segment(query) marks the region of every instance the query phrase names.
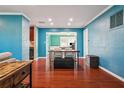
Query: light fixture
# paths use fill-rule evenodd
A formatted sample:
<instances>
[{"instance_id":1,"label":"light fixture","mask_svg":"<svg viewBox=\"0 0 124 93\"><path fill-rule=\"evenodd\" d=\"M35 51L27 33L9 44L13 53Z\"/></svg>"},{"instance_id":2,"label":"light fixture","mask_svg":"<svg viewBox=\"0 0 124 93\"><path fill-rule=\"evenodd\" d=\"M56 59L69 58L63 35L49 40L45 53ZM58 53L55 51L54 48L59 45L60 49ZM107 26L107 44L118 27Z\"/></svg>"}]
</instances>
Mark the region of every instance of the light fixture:
<instances>
[{"instance_id":1,"label":"light fixture","mask_svg":"<svg viewBox=\"0 0 124 93\"><path fill-rule=\"evenodd\" d=\"M54 25L53 21L52 23L51 21L50 25Z\"/></svg>"},{"instance_id":2,"label":"light fixture","mask_svg":"<svg viewBox=\"0 0 124 93\"><path fill-rule=\"evenodd\" d=\"M48 21L51 22L53 20L50 18L48 18Z\"/></svg>"},{"instance_id":3,"label":"light fixture","mask_svg":"<svg viewBox=\"0 0 124 93\"><path fill-rule=\"evenodd\" d=\"M72 24L69 22L66 24L69 26Z\"/></svg>"},{"instance_id":4,"label":"light fixture","mask_svg":"<svg viewBox=\"0 0 124 93\"><path fill-rule=\"evenodd\" d=\"M69 18L69 21L72 22L73 20L73 18Z\"/></svg>"}]
</instances>

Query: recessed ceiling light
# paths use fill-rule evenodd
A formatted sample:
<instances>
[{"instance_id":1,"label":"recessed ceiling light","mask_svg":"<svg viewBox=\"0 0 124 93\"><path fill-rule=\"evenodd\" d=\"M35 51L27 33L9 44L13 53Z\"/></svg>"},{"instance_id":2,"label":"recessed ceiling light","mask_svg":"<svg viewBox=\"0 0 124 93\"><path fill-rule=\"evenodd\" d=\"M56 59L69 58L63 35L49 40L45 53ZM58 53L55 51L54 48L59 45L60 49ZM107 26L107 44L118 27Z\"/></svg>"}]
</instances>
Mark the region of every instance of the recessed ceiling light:
<instances>
[{"instance_id":1,"label":"recessed ceiling light","mask_svg":"<svg viewBox=\"0 0 124 93\"><path fill-rule=\"evenodd\" d=\"M69 21L72 22L73 20L73 18L69 18Z\"/></svg>"},{"instance_id":2,"label":"recessed ceiling light","mask_svg":"<svg viewBox=\"0 0 124 93\"><path fill-rule=\"evenodd\" d=\"M53 20L50 18L47 20L50 22Z\"/></svg>"},{"instance_id":3,"label":"recessed ceiling light","mask_svg":"<svg viewBox=\"0 0 124 93\"><path fill-rule=\"evenodd\" d=\"M69 26L72 24L69 22L66 24Z\"/></svg>"},{"instance_id":4,"label":"recessed ceiling light","mask_svg":"<svg viewBox=\"0 0 124 93\"><path fill-rule=\"evenodd\" d=\"M53 21L52 23L51 21L50 25L54 25Z\"/></svg>"}]
</instances>

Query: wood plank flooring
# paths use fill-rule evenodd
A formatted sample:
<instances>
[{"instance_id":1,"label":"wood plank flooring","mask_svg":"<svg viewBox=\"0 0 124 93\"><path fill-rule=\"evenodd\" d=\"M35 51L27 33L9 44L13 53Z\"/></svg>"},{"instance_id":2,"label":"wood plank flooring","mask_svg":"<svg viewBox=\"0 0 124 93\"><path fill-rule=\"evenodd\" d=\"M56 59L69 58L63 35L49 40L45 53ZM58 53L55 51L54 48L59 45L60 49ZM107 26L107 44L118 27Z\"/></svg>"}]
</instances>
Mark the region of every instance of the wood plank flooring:
<instances>
[{"instance_id":1,"label":"wood plank flooring","mask_svg":"<svg viewBox=\"0 0 124 93\"><path fill-rule=\"evenodd\" d=\"M36 63L36 61L33 62L32 69L33 70L32 72L33 78L32 76L33 88L124 88L124 82L121 81L112 76L100 69L90 69L88 66L84 65L83 60L80 59L80 68L76 71L75 71L72 69L56 69L52 71L46 71L45 60L46 59L39 59Z\"/></svg>"}]
</instances>

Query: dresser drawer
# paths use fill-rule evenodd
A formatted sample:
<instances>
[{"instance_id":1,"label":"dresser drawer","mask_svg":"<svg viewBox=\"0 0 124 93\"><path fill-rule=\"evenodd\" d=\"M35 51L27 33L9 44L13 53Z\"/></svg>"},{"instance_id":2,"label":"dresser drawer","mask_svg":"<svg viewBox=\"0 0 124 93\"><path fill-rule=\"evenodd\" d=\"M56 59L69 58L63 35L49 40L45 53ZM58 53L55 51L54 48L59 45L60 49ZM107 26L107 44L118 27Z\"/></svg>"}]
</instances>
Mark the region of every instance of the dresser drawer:
<instances>
[{"instance_id":1,"label":"dresser drawer","mask_svg":"<svg viewBox=\"0 0 124 93\"><path fill-rule=\"evenodd\" d=\"M30 72L30 65L27 66L17 72L14 77L14 85L16 85L22 81Z\"/></svg>"},{"instance_id":2,"label":"dresser drawer","mask_svg":"<svg viewBox=\"0 0 124 93\"><path fill-rule=\"evenodd\" d=\"M0 88L11 88L13 85L13 77L12 77L5 79L1 81L0 82Z\"/></svg>"}]
</instances>

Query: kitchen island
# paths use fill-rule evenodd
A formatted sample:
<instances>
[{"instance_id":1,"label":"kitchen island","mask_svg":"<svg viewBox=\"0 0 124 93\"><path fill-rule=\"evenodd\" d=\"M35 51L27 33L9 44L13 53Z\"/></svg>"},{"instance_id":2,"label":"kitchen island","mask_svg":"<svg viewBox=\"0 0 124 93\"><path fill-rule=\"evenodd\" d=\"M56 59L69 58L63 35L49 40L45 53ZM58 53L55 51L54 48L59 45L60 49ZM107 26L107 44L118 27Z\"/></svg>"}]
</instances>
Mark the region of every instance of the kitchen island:
<instances>
[{"instance_id":1,"label":"kitchen island","mask_svg":"<svg viewBox=\"0 0 124 93\"><path fill-rule=\"evenodd\" d=\"M79 65L79 52L81 51L73 50L55 50L57 51L53 50L50 50L49 52L49 56L50 68L52 68L53 70L54 66L54 61L56 57L63 58L63 59L67 57L70 57L74 59L74 63L77 65L74 67L78 67Z\"/></svg>"}]
</instances>

